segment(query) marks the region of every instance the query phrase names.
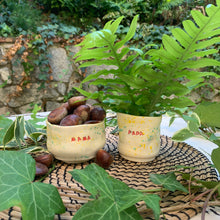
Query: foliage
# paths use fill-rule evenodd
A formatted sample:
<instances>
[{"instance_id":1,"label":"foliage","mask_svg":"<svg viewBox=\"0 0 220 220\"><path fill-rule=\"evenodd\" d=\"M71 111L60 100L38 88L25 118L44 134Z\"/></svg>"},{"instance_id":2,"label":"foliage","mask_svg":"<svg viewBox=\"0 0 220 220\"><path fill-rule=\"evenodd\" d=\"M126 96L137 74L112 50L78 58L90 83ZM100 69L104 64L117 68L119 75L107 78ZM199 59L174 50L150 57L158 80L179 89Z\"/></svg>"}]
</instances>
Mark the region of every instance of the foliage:
<instances>
[{"instance_id":1,"label":"foliage","mask_svg":"<svg viewBox=\"0 0 220 220\"><path fill-rule=\"evenodd\" d=\"M172 29L172 36L163 35L162 42L162 47L155 49L151 49L146 52L136 48L130 48L126 45L129 41L134 36L137 24L137 15L133 20L129 29L125 37L119 41L116 34L116 31L123 17L118 18L117 20L108 22L103 29L86 35L85 40L77 45L82 47L75 57L77 62L81 62L80 67L87 67L91 65L100 65L104 64L109 66L111 70L102 70L87 77L82 81L81 85L89 80L91 85L97 85L104 86L106 90L97 92L92 94L85 91L80 88L75 88L81 93L89 98L98 99L103 106L116 112L122 112L137 115L150 115L161 114L167 111L194 105L194 104L186 95L200 83L204 81L204 76L212 75L218 77L216 73L198 71L199 68L210 66L220 66L220 61L205 57L219 52L215 49L209 49L207 48L219 42L219 23L216 18L220 16L220 2L218 1L218 6L210 5L206 7L207 17L198 11L191 11L195 24L190 19L183 22L184 29L178 28ZM103 79L103 76L110 76L109 80ZM183 79L188 82L182 84Z\"/></svg>"},{"instance_id":2,"label":"foliage","mask_svg":"<svg viewBox=\"0 0 220 220\"><path fill-rule=\"evenodd\" d=\"M2 0L0 1L2 8L1 6L0 12L1 16L0 23L0 27L2 27L4 31L4 33L3 33L5 36L13 33L14 31L14 34L23 33L29 33L32 31L36 31L37 26L41 18L41 12L34 7L36 7L32 1L31 5L27 0L16 2L18 1L10 0ZM1 29L0 31L0 35L2 33ZM8 29L10 28L11 30Z\"/></svg>"},{"instance_id":3,"label":"foliage","mask_svg":"<svg viewBox=\"0 0 220 220\"><path fill-rule=\"evenodd\" d=\"M117 6L120 9L106 14L103 18L104 21L108 21L112 19L116 19L121 16L125 17L124 25L127 26L135 15L139 14L140 16L139 24L145 23L150 24L163 25L167 24L172 25L180 25L181 21L189 17L189 11L194 8L199 7L205 5L209 3L214 3L214 1L207 1L203 0L198 1L188 0L187 1L183 0L153 0L149 1L143 0L124 0L120 1L116 1Z\"/></svg>"},{"instance_id":4,"label":"foliage","mask_svg":"<svg viewBox=\"0 0 220 220\"><path fill-rule=\"evenodd\" d=\"M207 103L202 103L198 105L194 112L190 112L185 115L181 115L183 119L187 122L187 127L180 130L174 133L172 139L178 141L183 141L189 138L194 137L201 137L207 140L212 142L217 145L217 148L213 149L211 153L211 159L214 166L220 174L220 160L219 162L220 154L220 136L216 134L216 129L220 127L220 113L219 111L220 103L209 103L205 102ZM217 190L220 194L220 184L211 182L210 183L199 180L195 180L198 184L202 184L211 190L206 192L208 195L205 203L204 204L204 209L202 213L202 219L204 219L205 211L209 199ZM185 174L183 176L188 180L194 180ZM176 116L171 117L171 123L174 121Z\"/></svg>"},{"instance_id":5,"label":"foliage","mask_svg":"<svg viewBox=\"0 0 220 220\"><path fill-rule=\"evenodd\" d=\"M86 189L91 193L91 196L94 200L88 202L74 215L73 219L89 219L93 220L98 219L109 219L111 215L111 219L142 219L136 209L134 205L138 202L142 200L146 203L147 207L151 208L154 213L155 219L159 219L160 212L160 208L159 204L160 198L157 194L144 194L138 190L130 188L124 183L111 177L104 169L95 164L89 164L85 169L81 170L76 169L70 172L75 180L83 184ZM160 175L152 174L150 178L155 184L163 185L166 189L173 191L178 190L185 192L188 191L177 181L174 173L170 173L167 175ZM147 192L147 189L144 191Z\"/></svg>"},{"instance_id":6,"label":"foliage","mask_svg":"<svg viewBox=\"0 0 220 220\"><path fill-rule=\"evenodd\" d=\"M43 6L46 11L51 11L52 13L59 14L63 16L67 16L63 14L65 13L70 17L72 17L77 25L89 25L93 23L96 19L97 18L102 18L105 14L110 12L113 11L118 10L118 8L114 1L108 0L98 0L100 1L94 0L61 0L57 1L51 0L40 0L39 3ZM94 23L98 23L97 21Z\"/></svg>"},{"instance_id":7,"label":"foliage","mask_svg":"<svg viewBox=\"0 0 220 220\"><path fill-rule=\"evenodd\" d=\"M216 136L216 128L220 128L220 113L219 111L220 103L209 103L205 102L207 103L202 103L198 105L194 112L190 112L186 115L182 115L182 117L187 123L187 127L182 129L178 131L173 135L172 139L178 141L183 141L187 139L195 136L199 136L208 140L214 143L219 147L215 149L214 149L211 154L211 158L213 162L214 165L220 174L220 160L219 162L220 154L220 136ZM173 121L173 119L170 120Z\"/></svg>"},{"instance_id":8,"label":"foliage","mask_svg":"<svg viewBox=\"0 0 220 220\"><path fill-rule=\"evenodd\" d=\"M191 173L184 171L177 171L180 169L195 169L192 167L176 167L176 173L181 174L183 179L187 180L189 192L185 186L181 185L173 171L165 175L151 174L150 179L154 184L158 185L158 188L150 189L137 190L130 188L124 183L110 176L104 169L93 163L80 170L76 169L70 172L75 180L83 184L86 189L91 193L90 200L78 210L73 219L100 219L105 219L112 215L116 219L142 219L135 206L138 201L144 201L147 207L153 210L156 220L162 214L159 203L162 198L156 194L163 191L180 191L185 193L187 198L192 200L190 205L197 200L199 200L208 193L212 194L218 190L220 186L218 182L208 182L194 178ZM17 206L21 207L22 219L34 219L38 220L45 219L53 219L54 213L63 213L65 210L61 199L55 187L53 186L38 182L32 182L35 172L35 161L28 155L20 152L0 151L0 164L1 168L0 173L2 177L0 183L0 191L5 193L0 193L0 199L5 202L0 204L0 210L6 209L12 206ZM199 192L202 193L193 197L186 194L192 192ZM218 201L215 196L215 204ZM212 197L208 195L208 200ZM33 213L32 208L36 208ZM14 181L16 178L16 184ZM201 191L202 187L204 191Z\"/></svg>"},{"instance_id":9,"label":"foliage","mask_svg":"<svg viewBox=\"0 0 220 220\"><path fill-rule=\"evenodd\" d=\"M21 150L31 146L26 145L25 138L26 137L30 138L37 146L37 143L43 138L41 137L46 135L45 125L39 125L39 122L45 121L45 118L37 118L35 114L34 113L31 115L31 119L27 120L24 120L24 116L19 116L14 120L8 118L3 116L0 116L0 128L1 132L0 139L0 145L3 145L3 148L11 149L15 149L19 148ZM34 147L33 150L35 149Z\"/></svg>"},{"instance_id":10,"label":"foliage","mask_svg":"<svg viewBox=\"0 0 220 220\"><path fill-rule=\"evenodd\" d=\"M20 152L0 151L0 177L0 198L1 202L0 207L0 211L7 209L13 206L17 206L21 208L22 219L45 220L54 219L54 213L65 213L65 207L55 186L39 182L33 182L35 175L35 161L30 155Z\"/></svg>"},{"instance_id":11,"label":"foliage","mask_svg":"<svg viewBox=\"0 0 220 220\"><path fill-rule=\"evenodd\" d=\"M68 26L69 30L75 27L79 27L84 30L82 31L102 28L104 23L112 19L116 19L122 15L126 18L122 21L124 26L128 26L135 15L139 14L140 20L139 18L139 23L161 25L167 24L172 25L179 25L182 20L189 16L189 11L194 8L210 3L213 3L213 0L194 1L190 0L185 1L181 0L171 0L169 1L165 0L161 1L155 0L151 1L147 0L101 0L89 0L84 1L74 0L58 0L60 1L50 0L29 1L27 0L18 1L8 0L1 0L0 2L3 7L0 10L0 35L5 37L10 36L16 36L21 34L26 35L32 32L36 33L37 27L41 26L44 23L54 24L51 15L56 17L56 25L64 24L60 26Z\"/></svg>"}]
</instances>

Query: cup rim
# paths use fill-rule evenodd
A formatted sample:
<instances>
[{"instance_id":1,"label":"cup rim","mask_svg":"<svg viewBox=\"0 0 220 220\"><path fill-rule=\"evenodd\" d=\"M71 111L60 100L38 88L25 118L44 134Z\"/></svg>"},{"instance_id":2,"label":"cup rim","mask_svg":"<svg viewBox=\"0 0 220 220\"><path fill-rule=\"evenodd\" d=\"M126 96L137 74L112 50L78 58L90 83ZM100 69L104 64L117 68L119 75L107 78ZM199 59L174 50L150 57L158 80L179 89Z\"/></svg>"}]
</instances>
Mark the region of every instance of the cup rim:
<instances>
[{"instance_id":1,"label":"cup rim","mask_svg":"<svg viewBox=\"0 0 220 220\"><path fill-rule=\"evenodd\" d=\"M162 115L158 116L142 116L134 115L126 113L117 112L116 115L117 113L117 117L119 115L123 115L132 116L140 118L162 118Z\"/></svg>"},{"instance_id":2,"label":"cup rim","mask_svg":"<svg viewBox=\"0 0 220 220\"><path fill-rule=\"evenodd\" d=\"M50 123L46 118L46 124L49 124L50 126L54 126L54 127L66 129L71 128L76 128L84 126L91 127L103 124L105 123L103 119L101 122L92 124L83 124L77 125L67 126L63 126Z\"/></svg>"}]
</instances>

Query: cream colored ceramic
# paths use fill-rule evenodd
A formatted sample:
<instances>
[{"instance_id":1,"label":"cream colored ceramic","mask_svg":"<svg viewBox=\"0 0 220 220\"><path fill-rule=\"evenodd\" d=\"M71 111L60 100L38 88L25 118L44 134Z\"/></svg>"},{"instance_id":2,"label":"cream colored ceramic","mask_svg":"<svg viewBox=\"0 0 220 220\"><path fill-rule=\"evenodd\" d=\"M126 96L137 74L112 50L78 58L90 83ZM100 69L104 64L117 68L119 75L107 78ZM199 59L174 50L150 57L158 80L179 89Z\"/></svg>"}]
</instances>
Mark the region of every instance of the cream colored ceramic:
<instances>
[{"instance_id":1,"label":"cream colored ceramic","mask_svg":"<svg viewBox=\"0 0 220 220\"><path fill-rule=\"evenodd\" d=\"M119 129L119 138L118 149L121 156L128 160L139 162L146 162L151 161L159 154L160 146L160 124L163 117L146 117L130 115L129 114L117 113L117 117Z\"/></svg>"},{"instance_id":2,"label":"cream colored ceramic","mask_svg":"<svg viewBox=\"0 0 220 220\"><path fill-rule=\"evenodd\" d=\"M89 124L73 126L62 126L50 124L47 120L47 147L50 152L54 155L54 157L65 162L70 163L79 163L87 161L95 157L96 152L100 149L104 147L105 143L105 126L104 121L94 124Z\"/></svg>"}]
</instances>

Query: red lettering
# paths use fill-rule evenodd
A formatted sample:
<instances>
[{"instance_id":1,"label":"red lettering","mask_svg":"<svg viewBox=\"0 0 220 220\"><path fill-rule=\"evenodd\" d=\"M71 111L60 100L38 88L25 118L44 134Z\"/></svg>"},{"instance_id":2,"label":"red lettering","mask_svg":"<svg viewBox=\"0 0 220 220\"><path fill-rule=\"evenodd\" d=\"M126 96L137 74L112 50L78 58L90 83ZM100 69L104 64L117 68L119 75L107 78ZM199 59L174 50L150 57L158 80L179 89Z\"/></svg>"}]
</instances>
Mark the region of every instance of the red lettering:
<instances>
[{"instance_id":1,"label":"red lettering","mask_svg":"<svg viewBox=\"0 0 220 220\"><path fill-rule=\"evenodd\" d=\"M86 141L87 139L85 135L83 138L83 141Z\"/></svg>"},{"instance_id":2,"label":"red lettering","mask_svg":"<svg viewBox=\"0 0 220 220\"><path fill-rule=\"evenodd\" d=\"M87 139L88 140L90 140L91 139L89 135Z\"/></svg>"},{"instance_id":3,"label":"red lettering","mask_svg":"<svg viewBox=\"0 0 220 220\"><path fill-rule=\"evenodd\" d=\"M75 137L72 137L71 141L76 141Z\"/></svg>"},{"instance_id":4,"label":"red lettering","mask_svg":"<svg viewBox=\"0 0 220 220\"><path fill-rule=\"evenodd\" d=\"M78 137L78 141L81 141L81 139L82 138Z\"/></svg>"},{"instance_id":5,"label":"red lettering","mask_svg":"<svg viewBox=\"0 0 220 220\"><path fill-rule=\"evenodd\" d=\"M136 131L128 130L128 134L136 135L139 136L137 135L142 136L145 134L141 131Z\"/></svg>"}]
</instances>

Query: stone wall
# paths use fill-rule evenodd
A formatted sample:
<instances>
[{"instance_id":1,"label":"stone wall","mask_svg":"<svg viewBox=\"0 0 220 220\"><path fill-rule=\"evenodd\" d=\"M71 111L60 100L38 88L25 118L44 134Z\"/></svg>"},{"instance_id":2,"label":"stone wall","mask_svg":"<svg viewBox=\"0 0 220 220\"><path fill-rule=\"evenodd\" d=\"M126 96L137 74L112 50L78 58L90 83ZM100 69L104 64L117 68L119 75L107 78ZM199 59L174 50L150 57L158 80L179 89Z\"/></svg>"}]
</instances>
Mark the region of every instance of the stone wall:
<instances>
[{"instance_id":1,"label":"stone wall","mask_svg":"<svg viewBox=\"0 0 220 220\"><path fill-rule=\"evenodd\" d=\"M16 54L11 60L3 60L4 56L7 52L9 48L13 46L13 43L5 43L0 43L0 104L0 115L8 113L13 114L18 114L32 111L31 110L31 106L35 103L42 107L42 111L49 111L55 108L59 105L64 102L64 96L68 94L73 87L74 86L78 86L82 78L78 70L77 66L72 63L68 53L74 54L76 51L76 47L72 46L69 47L68 51L67 51L59 45L55 45L50 47L48 51L50 55L49 62L51 69L50 80L45 84L45 88L39 89L41 81L39 78L39 71L37 67L35 72L28 76L28 82L25 86L24 82L25 78L24 69L21 63L16 62L18 58Z\"/></svg>"},{"instance_id":2,"label":"stone wall","mask_svg":"<svg viewBox=\"0 0 220 220\"><path fill-rule=\"evenodd\" d=\"M45 88L39 90L40 82L39 71L38 67L29 77L29 82L26 84L24 83L25 79L24 68L18 61L16 54L12 59L4 60L3 59L9 48L13 47L13 42L0 42L0 115L8 113L11 114L18 114L30 112L33 104L37 104L41 107L42 111L51 111L65 101L63 97L68 95L68 94L74 86L78 86L83 77L96 71L101 68L106 68L106 66L92 67L86 69L85 73L82 74L71 58L77 51L77 47L73 45L68 47L68 51L58 44L49 47L48 51L50 55L49 64L51 68L50 79L46 84ZM209 79L212 86L213 84L213 90L209 87L196 90L192 94L192 99L197 102L199 102L203 99L210 101L220 101L220 96L219 92L220 86L220 79ZM96 87L91 87L86 89L94 92L97 88Z\"/></svg>"}]
</instances>

